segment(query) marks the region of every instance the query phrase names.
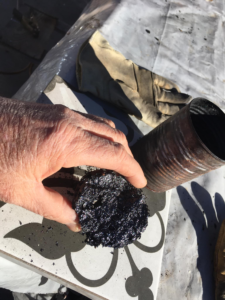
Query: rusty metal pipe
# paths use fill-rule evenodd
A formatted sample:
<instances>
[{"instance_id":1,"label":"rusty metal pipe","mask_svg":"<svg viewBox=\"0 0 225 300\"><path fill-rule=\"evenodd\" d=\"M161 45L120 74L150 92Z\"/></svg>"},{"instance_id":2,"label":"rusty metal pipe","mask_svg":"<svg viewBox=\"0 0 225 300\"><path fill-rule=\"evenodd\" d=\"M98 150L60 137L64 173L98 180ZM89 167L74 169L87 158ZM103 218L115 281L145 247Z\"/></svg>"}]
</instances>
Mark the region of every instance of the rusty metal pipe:
<instances>
[{"instance_id":1,"label":"rusty metal pipe","mask_svg":"<svg viewBox=\"0 0 225 300\"><path fill-rule=\"evenodd\" d=\"M141 166L144 172L148 182L147 187L154 192L163 192L211 171L220 167L225 164L225 115L219 107L206 99L200 98L196 98L189 104L138 141L131 149L135 158Z\"/></svg>"}]
</instances>

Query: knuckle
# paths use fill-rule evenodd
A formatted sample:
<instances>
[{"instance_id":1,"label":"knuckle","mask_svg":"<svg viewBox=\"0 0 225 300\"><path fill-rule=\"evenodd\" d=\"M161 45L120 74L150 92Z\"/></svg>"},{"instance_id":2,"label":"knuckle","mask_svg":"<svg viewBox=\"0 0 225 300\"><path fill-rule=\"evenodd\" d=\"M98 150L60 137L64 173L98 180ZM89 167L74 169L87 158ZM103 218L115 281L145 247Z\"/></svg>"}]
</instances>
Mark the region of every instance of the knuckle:
<instances>
[{"instance_id":1,"label":"knuckle","mask_svg":"<svg viewBox=\"0 0 225 300\"><path fill-rule=\"evenodd\" d=\"M45 213L44 213L42 214L41 214L45 219L54 220L55 220L55 216Z\"/></svg>"},{"instance_id":2,"label":"knuckle","mask_svg":"<svg viewBox=\"0 0 225 300\"><path fill-rule=\"evenodd\" d=\"M56 103L55 108L57 111L65 116L71 115L71 113L72 111L67 107L61 104L57 104Z\"/></svg>"},{"instance_id":3,"label":"knuckle","mask_svg":"<svg viewBox=\"0 0 225 300\"><path fill-rule=\"evenodd\" d=\"M120 142L124 143L122 144L127 144L127 139L124 133L121 131L117 129L115 129L116 131L117 136Z\"/></svg>"},{"instance_id":4,"label":"knuckle","mask_svg":"<svg viewBox=\"0 0 225 300\"><path fill-rule=\"evenodd\" d=\"M56 110L63 113L65 111L66 107L64 105L60 104L55 104L54 107Z\"/></svg>"},{"instance_id":5,"label":"knuckle","mask_svg":"<svg viewBox=\"0 0 225 300\"><path fill-rule=\"evenodd\" d=\"M115 124L112 120L108 120L110 126L114 128L116 128Z\"/></svg>"}]
</instances>

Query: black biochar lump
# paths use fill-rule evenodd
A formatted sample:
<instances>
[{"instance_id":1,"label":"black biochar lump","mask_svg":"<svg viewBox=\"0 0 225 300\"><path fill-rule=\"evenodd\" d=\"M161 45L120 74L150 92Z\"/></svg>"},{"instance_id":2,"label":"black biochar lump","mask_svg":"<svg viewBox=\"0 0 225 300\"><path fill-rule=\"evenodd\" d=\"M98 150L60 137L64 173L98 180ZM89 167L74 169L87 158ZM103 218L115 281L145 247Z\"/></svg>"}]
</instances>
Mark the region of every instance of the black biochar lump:
<instances>
[{"instance_id":1,"label":"black biochar lump","mask_svg":"<svg viewBox=\"0 0 225 300\"><path fill-rule=\"evenodd\" d=\"M100 170L90 172L83 176L79 184L76 189L76 196L73 203L74 208L79 217L79 221L82 229L80 233L87 236L85 242L89 245L96 247L100 245L106 247L121 248L133 242L141 237L141 233L145 230L148 224L148 220L149 212L148 207L145 201L145 197L141 189L137 189L130 184L124 177L112 171Z\"/></svg>"}]
</instances>

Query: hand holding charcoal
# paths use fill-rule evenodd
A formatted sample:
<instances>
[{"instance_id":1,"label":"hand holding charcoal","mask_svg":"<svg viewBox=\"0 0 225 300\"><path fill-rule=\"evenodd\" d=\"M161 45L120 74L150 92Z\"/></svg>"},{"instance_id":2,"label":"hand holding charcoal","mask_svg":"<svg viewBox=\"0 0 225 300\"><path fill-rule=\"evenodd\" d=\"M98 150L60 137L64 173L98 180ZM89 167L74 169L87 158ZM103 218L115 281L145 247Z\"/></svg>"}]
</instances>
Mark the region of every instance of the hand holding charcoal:
<instances>
[{"instance_id":1,"label":"hand holding charcoal","mask_svg":"<svg viewBox=\"0 0 225 300\"><path fill-rule=\"evenodd\" d=\"M61 105L48 105L22 102L15 100L0 98L0 199L6 202L18 205L52 220L65 224L73 231L80 231L79 220L68 199L51 189L43 186L42 181L49 176L55 173L63 167L67 168L82 165L88 165L113 170L125 176L129 182L138 188L145 187L146 181L142 169L132 156L125 135L117 129L112 121L94 116L73 111Z\"/></svg>"}]
</instances>

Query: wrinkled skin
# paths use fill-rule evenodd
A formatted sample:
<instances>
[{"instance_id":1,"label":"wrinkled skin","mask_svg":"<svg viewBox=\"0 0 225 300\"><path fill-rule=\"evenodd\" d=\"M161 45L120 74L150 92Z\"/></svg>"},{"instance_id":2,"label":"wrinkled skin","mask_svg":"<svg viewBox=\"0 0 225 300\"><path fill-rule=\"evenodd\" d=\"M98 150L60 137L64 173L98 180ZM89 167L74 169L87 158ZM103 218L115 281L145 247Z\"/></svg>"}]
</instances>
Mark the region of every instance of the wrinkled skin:
<instances>
[{"instance_id":1,"label":"wrinkled skin","mask_svg":"<svg viewBox=\"0 0 225 300\"><path fill-rule=\"evenodd\" d=\"M88 165L113 170L125 176L129 182L138 188L146 186L146 180L140 166L133 157L129 148L125 135L117 129L112 121L94 116L73 111L61 105L48 105L22 102L15 100L0 98L0 199L6 202L18 205L52 220L65 224L73 231L79 231L80 227L78 218L67 199L52 189L43 186L42 181L47 177L55 173L63 167L67 168L82 165Z\"/></svg>"}]
</instances>

